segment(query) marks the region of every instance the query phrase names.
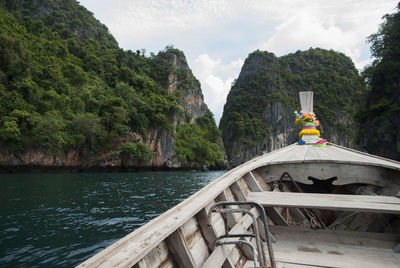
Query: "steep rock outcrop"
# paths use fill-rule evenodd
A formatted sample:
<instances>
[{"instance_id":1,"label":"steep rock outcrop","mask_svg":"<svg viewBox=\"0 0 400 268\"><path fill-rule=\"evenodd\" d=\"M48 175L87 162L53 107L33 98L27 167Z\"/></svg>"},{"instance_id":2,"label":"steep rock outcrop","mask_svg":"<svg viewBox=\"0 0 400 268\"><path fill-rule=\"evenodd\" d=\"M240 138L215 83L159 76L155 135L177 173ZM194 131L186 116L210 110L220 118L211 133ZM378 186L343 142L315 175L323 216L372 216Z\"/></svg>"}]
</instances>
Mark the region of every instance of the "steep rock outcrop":
<instances>
[{"instance_id":1,"label":"steep rock outcrop","mask_svg":"<svg viewBox=\"0 0 400 268\"><path fill-rule=\"evenodd\" d=\"M201 89L200 83L194 76L191 70L188 65L185 57L182 52L178 54L173 56L172 63L173 69L169 76L174 78L169 79L169 92L172 92L176 90L180 91L182 95L181 104L186 115L190 116L190 123L194 123L196 119L197 119L204 115L208 109L206 104L204 102L204 98Z\"/></svg>"},{"instance_id":2,"label":"steep rock outcrop","mask_svg":"<svg viewBox=\"0 0 400 268\"><path fill-rule=\"evenodd\" d=\"M168 60L171 65L171 71L168 76L168 86L167 90L169 95L178 90L180 97L180 103L181 109L173 114L173 127L170 129L163 127L150 127L144 136L134 132L123 138L109 151L91 154L83 150L71 150L67 152L59 153L54 153L37 149L31 149L24 151L15 151L4 149L0 151L0 172L15 171L20 170L24 168L31 171L54 170L58 169L72 171L109 168L154 168L158 169L169 168L200 168L202 164L179 160L176 151L176 141L175 136L176 128L179 124L194 123L205 114L208 110L207 106L204 102L200 84L194 76L187 63L184 54L178 50L173 50L175 51ZM119 147L124 142L142 142L148 145L153 154L149 161L139 163L134 161L119 151ZM218 138L219 145L222 145L222 139Z\"/></svg>"},{"instance_id":3,"label":"steep rock outcrop","mask_svg":"<svg viewBox=\"0 0 400 268\"><path fill-rule=\"evenodd\" d=\"M221 159L217 143L222 139L212 115L204 102L199 82L193 75L182 51L169 47L157 54L147 55L144 50L134 52L121 49L106 27L94 18L93 14L74 0L58 1L27 1L18 0L0 2L0 26L3 30L0 36L1 45L0 88L0 146L3 154L0 158L0 164L4 167L72 168L85 169L93 167L160 168L168 167L179 168L191 167L204 163L213 164ZM180 130L185 133L189 126L198 135L188 143L189 135L176 140ZM182 148L182 144L195 145L190 148ZM200 154L194 153L199 148Z\"/></svg>"},{"instance_id":4,"label":"steep rock outcrop","mask_svg":"<svg viewBox=\"0 0 400 268\"><path fill-rule=\"evenodd\" d=\"M314 109L321 124L320 129L323 137L335 143L347 146L354 146L354 139L356 127L353 121L353 116L358 105L357 97L365 87L362 83L351 59L340 53L321 49L309 49L277 58L273 53L257 51L251 53L244 63L239 76L232 87L228 95L220 125L228 159L231 166L236 166L254 157L294 143L298 138L300 128L294 124L294 117L293 112L300 109L298 91L314 90Z\"/></svg>"},{"instance_id":5,"label":"steep rock outcrop","mask_svg":"<svg viewBox=\"0 0 400 268\"><path fill-rule=\"evenodd\" d=\"M400 3L398 3L396 12L392 14L388 14L384 16L384 22L377 33L370 36L368 41L371 43L371 50L374 57L376 58L373 63L364 70L364 75L367 79L370 90L366 96L366 100L365 105L359 114L360 128L360 141L362 149L370 153L400 161L400 48Z\"/></svg>"},{"instance_id":6,"label":"steep rock outcrop","mask_svg":"<svg viewBox=\"0 0 400 268\"><path fill-rule=\"evenodd\" d=\"M203 116L208 109L206 104L205 104L199 81L194 76L188 65L185 57L183 53L177 50L168 60L172 66L171 71L168 76L168 93L171 94L176 91L177 91L181 94L180 103L183 113L178 112L174 114L174 120L173 121L174 129L170 130L159 128L152 128L148 131L144 140L154 154L149 163L143 163L143 166L177 168L188 168L193 166L193 163L188 163L185 161L180 161L175 151L175 128L182 123L195 123L197 119ZM132 161L129 165L135 165Z\"/></svg>"}]
</instances>

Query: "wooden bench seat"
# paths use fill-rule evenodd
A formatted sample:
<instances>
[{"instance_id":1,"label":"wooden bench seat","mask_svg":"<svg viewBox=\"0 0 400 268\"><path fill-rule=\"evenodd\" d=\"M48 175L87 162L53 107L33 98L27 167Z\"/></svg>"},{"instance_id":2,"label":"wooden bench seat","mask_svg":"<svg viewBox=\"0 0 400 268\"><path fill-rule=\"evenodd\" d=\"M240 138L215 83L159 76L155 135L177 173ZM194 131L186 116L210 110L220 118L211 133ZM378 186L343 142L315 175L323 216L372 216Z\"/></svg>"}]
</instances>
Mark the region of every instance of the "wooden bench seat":
<instances>
[{"instance_id":1,"label":"wooden bench seat","mask_svg":"<svg viewBox=\"0 0 400 268\"><path fill-rule=\"evenodd\" d=\"M285 207L308 208L335 210L345 210L365 212L376 213L381 213L400 214L400 198L396 197L388 196L353 195L323 194L304 193L282 192L275 192L266 191L262 192L249 192L247 197L249 201L257 202L266 207Z\"/></svg>"}]
</instances>

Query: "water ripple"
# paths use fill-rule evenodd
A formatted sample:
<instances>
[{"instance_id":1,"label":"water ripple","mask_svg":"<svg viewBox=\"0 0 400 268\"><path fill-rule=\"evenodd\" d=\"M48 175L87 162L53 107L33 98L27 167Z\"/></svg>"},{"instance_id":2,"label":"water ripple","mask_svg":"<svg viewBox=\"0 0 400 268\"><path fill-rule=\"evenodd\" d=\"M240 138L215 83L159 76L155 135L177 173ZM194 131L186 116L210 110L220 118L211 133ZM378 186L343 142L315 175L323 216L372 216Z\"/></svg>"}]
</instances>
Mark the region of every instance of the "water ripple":
<instances>
[{"instance_id":1,"label":"water ripple","mask_svg":"<svg viewBox=\"0 0 400 268\"><path fill-rule=\"evenodd\" d=\"M116 173L48 174L14 174L0 175L1 186L0 191L0 242L1 246L0 257L0 267L68 267L75 266L113 243L186 198L223 174L223 172L143 172L141 173Z\"/></svg>"}]
</instances>

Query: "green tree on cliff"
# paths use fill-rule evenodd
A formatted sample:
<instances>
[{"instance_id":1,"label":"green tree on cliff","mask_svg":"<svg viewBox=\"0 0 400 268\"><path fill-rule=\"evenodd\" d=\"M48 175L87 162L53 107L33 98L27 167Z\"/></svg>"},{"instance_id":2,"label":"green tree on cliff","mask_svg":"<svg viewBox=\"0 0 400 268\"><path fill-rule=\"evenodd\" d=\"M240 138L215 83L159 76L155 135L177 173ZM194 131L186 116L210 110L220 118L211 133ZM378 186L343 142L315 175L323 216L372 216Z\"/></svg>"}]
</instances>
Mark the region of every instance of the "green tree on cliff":
<instances>
[{"instance_id":1,"label":"green tree on cliff","mask_svg":"<svg viewBox=\"0 0 400 268\"><path fill-rule=\"evenodd\" d=\"M72 149L92 153L109 150L134 132L144 136L150 128L173 130L175 117L182 112L181 102L182 96L180 91L187 81L198 81L193 77L184 77L186 73L177 73L181 86L172 93L168 93L169 75L174 70L172 58L177 57L184 58L183 52L171 47L147 57L144 52L125 51L119 47L113 36L109 33L107 27L95 19L92 14L75 0L48 0L44 1L24 0L0 0L0 146L10 150L21 151L33 149L55 153L61 153ZM133 159L146 162L151 155L143 143L124 147ZM201 136L214 137L219 134L213 121L214 126L203 124L196 125L196 130ZM202 157L209 152L208 148L202 148ZM215 138L209 145L214 148Z\"/></svg>"},{"instance_id":2,"label":"green tree on cliff","mask_svg":"<svg viewBox=\"0 0 400 268\"><path fill-rule=\"evenodd\" d=\"M397 12L392 14L388 14L383 17L384 21L377 32L369 37L368 41L371 45L371 51L375 59L371 65L362 72L369 86L370 90L367 96L367 101L366 108L358 113L362 126L361 133L361 139L362 145L368 152L399 160L400 160L400 60L400 2L397 7Z\"/></svg>"}]
</instances>

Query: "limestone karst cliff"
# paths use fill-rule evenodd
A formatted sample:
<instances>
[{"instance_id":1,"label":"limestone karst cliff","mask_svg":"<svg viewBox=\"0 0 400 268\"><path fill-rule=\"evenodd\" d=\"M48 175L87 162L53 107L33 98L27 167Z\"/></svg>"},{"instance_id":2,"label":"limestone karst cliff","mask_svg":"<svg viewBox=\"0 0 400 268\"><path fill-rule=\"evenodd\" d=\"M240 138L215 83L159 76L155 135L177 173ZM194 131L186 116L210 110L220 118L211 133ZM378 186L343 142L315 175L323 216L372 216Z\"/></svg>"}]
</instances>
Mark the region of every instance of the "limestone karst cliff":
<instances>
[{"instance_id":1,"label":"limestone karst cliff","mask_svg":"<svg viewBox=\"0 0 400 268\"><path fill-rule=\"evenodd\" d=\"M62 168L84 170L101 167L152 168L189 168L215 164L223 160L221 149L221 135L210 112L203 100L200 84L191 72L183 52L170 46L156 54L147 52L143 49L134 51L121 49L105 25L96 20L93 15L75 0L57 1L16 1L0 1L0 166L7 170L17 170L24 167Z\"/></svg>"},{"instance_id":2,"label":"limestone karst cliff","mask_svg":"<svg viewBox=\"0 0 400 268\"><path fill-rule=\"evenodd\" d=\"M360 122L360 138L361 148L367 152L400 161L400 58L400 3L398 3L396 12L392 14L388 14L383 17L384 21L377 33L370 36L368 40L371 45L371 50L375 59L372 64L365 69L363 73L367 81L370 90L366 96L365 104L358 114L358 118Z\"/></svg>"},{"instance_id":3,"label":"limestone karst cliff","mask_svg":"<svg viewBox=\"0 0 400 268\"><path fill-rule=\"evenodd\" d=\"M298 91L314 90L314 110L321 123L320 129L323 137L334 143L351 147L355 145L354 141L357 128L353 119L354 113L359 105L357 97L366 89L351 59L343 54L330 50L316 49L301 51L281 57L277 57L272 53L257 50L249 55L242 68L239 76L233 85L228 95L220 125L228 159L231 166L235 166L263 153L275 150L295 142L300 129L294 123L295 118L293 112L300 109Z\"/></svg>"}]
</instances>

